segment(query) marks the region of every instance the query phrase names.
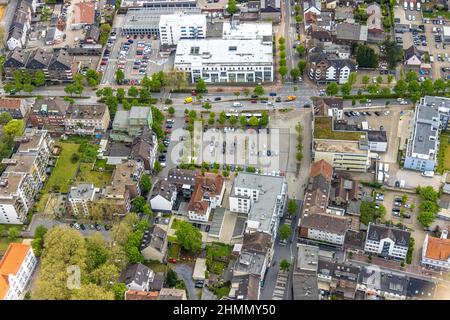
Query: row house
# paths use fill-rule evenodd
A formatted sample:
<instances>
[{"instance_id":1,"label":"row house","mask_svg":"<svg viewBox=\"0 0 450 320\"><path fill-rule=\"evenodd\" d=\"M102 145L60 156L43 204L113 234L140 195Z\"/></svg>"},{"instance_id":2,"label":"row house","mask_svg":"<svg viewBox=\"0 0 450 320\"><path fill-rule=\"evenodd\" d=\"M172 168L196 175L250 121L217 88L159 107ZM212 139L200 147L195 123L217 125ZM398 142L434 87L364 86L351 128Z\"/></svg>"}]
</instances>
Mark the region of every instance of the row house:
<instances>
[{"instance_id":1,"label":"row house","mask_svg":"<svg viewBox=\"0 0 450 320\"><path fill-rule=\"evenodd\" d=\"M43 72L47 81L52 82L72 82L74 74L76 74L78 70L78 65L73 58L64 48L57 51L47 51L43 49L37 49L33 51L24 51L20 49L16 49L9 53L4 64L5 80L13 80L15 71L17 70L26 71L33 74L39 71Z\"/></svg>"},{"instance_id":2,"label":"row house","mask_svg":"<svg viewBox=\"0 0 450 320\"><path fill-rule=\"evenodd\" d=\"M65 132L65 120L66 112L69 107L69 103L63 99L58 97L49 97L42 99L36 99L32 107L29 119L32 125L40 129L45 129L51 132Z\"/></svg>"},{"instance_id":3,"label":"row house","mask_svg":"<svg viewBox=\"0 0 450 320\"><path fill-rule=\"evenodd\" d=\"M110 116L108 107L104 104L96 104L92 105L70 105L66 111L64 122L65 132L71 134L71 133L76 134L84 135L85 134L93 134L99 132L105 132L108 128L110 121Z\"/></svg>"},{"instance_id":4,"label":"row house","mask_svg":"<svg viewBox=\"0 0 450 320\"><path fill-rule=\"evenodd\" d=\"M9 50L13 50L17 48L24 48L26 44L27 39L31 26L32 17L34 13L35 9L32 4L33 1L29 0L19 0L17 4L12 21L10 28L8 32L7 45Z\"/></svg>"}]
</instances>

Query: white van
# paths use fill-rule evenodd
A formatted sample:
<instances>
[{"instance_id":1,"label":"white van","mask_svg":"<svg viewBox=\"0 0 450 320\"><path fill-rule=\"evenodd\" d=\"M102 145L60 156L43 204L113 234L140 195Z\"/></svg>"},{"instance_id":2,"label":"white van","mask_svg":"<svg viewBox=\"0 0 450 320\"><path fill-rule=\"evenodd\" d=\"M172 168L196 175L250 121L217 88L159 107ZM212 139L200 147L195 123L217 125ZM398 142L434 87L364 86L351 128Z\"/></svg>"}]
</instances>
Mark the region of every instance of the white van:
<instances>
[{"instance_id":1,"label":"white van","mask_svg":"<svg viewBox=\"0 0 450 320\"><path fill-rule=\"evenodd\" d=\"M242 104L239 102L234 102L233 105L233 107L242 107Z\"/></svg>"},{"instance_id":2,"label":"white van","mask_svg":"<svg viewBox=\"0 0 450 320\"><path fill-rule=\"evenodd\" d=\"M427 177L433 177L434 175L434 171L425 171L421 173L422 176Z\"/></svg>"}]
</instances>

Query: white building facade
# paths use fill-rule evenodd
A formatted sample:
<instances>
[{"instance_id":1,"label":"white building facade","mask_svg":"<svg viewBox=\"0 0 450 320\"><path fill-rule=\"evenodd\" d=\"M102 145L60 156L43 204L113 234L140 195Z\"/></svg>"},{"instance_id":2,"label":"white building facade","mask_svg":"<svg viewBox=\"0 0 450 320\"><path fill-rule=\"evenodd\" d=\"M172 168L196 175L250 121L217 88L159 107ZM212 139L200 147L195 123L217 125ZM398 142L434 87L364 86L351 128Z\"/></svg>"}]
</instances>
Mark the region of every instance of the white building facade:
<instances>
[{"instance_id":1,"label":"white building facade","mask_svg":"<svg viewBox=\"0 0 450 320\"><path fill-rule=\"evenodd\" d=\"M161 45L177 45L180 39L200 39L206 37L206 28L207 30L206 16L201 14L187 15L179 13L168 15L161 15L159 23L159 32Z\"/></svg>"},{"instance_id":2,"label":"white building facade","mask_svg":"<svg viewBox=\"0 0 450 320\"><path fill-rule=\"evenodd\" d=\"M249 82L253 83L266 82L272 82L274 78L272 44L263 43L263 40L236 40L214 39L206 39L202 40L180 40L178 44L175 58L174 67L178 70L186 73L190 81L195 83L201 78L208 83L240 83Z\"/></svg>"}]
</instances>

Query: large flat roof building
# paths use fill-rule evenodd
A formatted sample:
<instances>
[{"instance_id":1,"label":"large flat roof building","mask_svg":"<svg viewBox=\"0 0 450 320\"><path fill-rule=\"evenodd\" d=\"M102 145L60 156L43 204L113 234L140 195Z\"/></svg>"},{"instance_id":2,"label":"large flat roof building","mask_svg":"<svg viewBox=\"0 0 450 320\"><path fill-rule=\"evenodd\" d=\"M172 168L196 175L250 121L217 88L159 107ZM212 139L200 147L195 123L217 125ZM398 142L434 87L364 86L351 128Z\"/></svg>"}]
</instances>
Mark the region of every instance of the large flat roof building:
<instances>
[{"instance_id":1,"label":"large flat roof building","mask_svg":"<svg viewBox=\"0 0 450 320\"><path fill-rule=\"evenodd\" d=\"M175 7L180 8L193 7L197 7L197 0L136 0L121 0L121 11L123 12L131 8L143 8L141 7L150 8L162 8Z\"/></svg>"},{"instance_id":2,"label":"large flat roof building","mask_svg":"<svg viewBox=\"0 0 450 320\"><path fill-rule=\"evenodd\" d=\"M188 15L181 13L176 13L168 15L161 15L159 23L159 30L161 45L168 45L170 46L177 45L180 39L196 39L205 38L207 25L206 20L206 16L201 14L196 14Z\"/></svg>"},{"instance_id":3,"label":"large flat roof building","mask_svg":"<svg viewBox=\"0 0 450 320\"><path fill-rule=\"evenodd\" d=\"M225 82L269 82L273 81L273 53L272 44L265 44L260 40L238 40L216 39L188 40L183 39L178 42L174 64L175 68L188 74L190 81L195 82L202 77L207 83Z\"/></svg>"}]
</instances>

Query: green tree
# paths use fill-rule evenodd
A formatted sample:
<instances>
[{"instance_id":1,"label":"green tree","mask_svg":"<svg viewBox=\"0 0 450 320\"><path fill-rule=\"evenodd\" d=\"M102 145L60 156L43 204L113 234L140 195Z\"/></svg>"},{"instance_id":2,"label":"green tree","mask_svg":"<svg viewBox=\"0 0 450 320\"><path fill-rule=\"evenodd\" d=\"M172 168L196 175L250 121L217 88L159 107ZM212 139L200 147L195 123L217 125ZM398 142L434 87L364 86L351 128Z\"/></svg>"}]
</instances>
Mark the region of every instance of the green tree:
<instances>
[{"instance_id":1,"label":"green tree","mask_svg":"<svg viewBox=\"0 0 450 320\"><path fill-rule=\"evenodd\" d=\"M262 127L266 127L268 125L269 121L269 116L267 111L263 111L261 117L259 121L259 125Z\"/></svg>"},{"instance_id":2,"label":"green tree","mask_svg":"<svg viewBox=\"0 0 450 320\"><path fill-rule=\"evenodd\" d=\"M352 88L350 82L348 82L346 83L342 85L341 84L340 90L343 95L350 95L351 90Z\"/></svg>"},{"instance_id":3,"label":"green tree","mask_svg":"<svg viewBox=\"0 0 450 320\"><path fill-rule=\"evenodd\" d=\"M27 93L31 93L34 89L34 86L30 84L25 84L22 86L22 90Z\"/></svg>"},{"instance_id":4,"label":"green tree","mask_svg":"<svg viewBox=\"0 0 450 320\"><path fill-rule=\"evenodd\" d=\"M408 89L408 85L405 80L400 79L396 84L394 87L393 91L397 94L401 96L406 94L406 93Z\"/></svg>"},{"instance_id":5,"label":"green tree","mask_svg":"<svg viewBox=\"0 0 450 320\"><path fill-rule=\"evenodd\" d=\"M116 97L119 102L123 102L123 100L125 97L125 89L121 88L118 88L116 92Z\"/></svg>"},{"instance_id":6,"label":"green tree","mask_svg":"<svg viewBox=\"0 0 450 320\"><path fill-rule=\"evenodd\" d=\"M299 60L297 64L297 66L300 72L300 74L303 74L305 69L306 69L307 64L305 60Z\"/></svg>"},{"instance_id":7,"label":"green tree","mask_svg":"<svg viewBox=\"0 0 450 320\"><path fill-rule=\"evenodd\" d=\"M279 72L283 79L285 77L288 71L288 68L285 66L280 66L279 71Z\"/></svg>"},{"instance_id":8,"label":"green tree","mask_svg":"<svg viewBox=\"0 0 450 320\"><path fill-rule=\"evenodd\" d=\"M432 80L428 78L427 78L422 82L421 87L421 92L425 95L430 95L434 93L434 86Z\"/></svg>"},{"instance_id":9,"label":"green tree","mask_svg":"<svg viewBox=\"0 0 450 320\"><path fill-rule=\"evenodd\" d=\"M444 80L441 78L437 78L439 79L436 79L433 85L436 92L445 92L446 88L446 84Z\"/></svg>"},{"instance_id":10,"label":"green tree","mask_svg":"<svg viewBox=\"0 0 450 320\"><path fill-rule=\"evenodd\" d=\"M356 82L357 78L357 73L355 72L351 72L349 75L348 82L351 85L349 86L353 86Z\"/></svg>"},{"instance_id":11,"label":"green tree","mask_svg":"<svg viewBox=\"0 0 450 320\"><path fill-rule=\"evenodd\" d=\"M296 48L296 50L299 56L302 57L304 56L305 51L305 47L302 45L298 45Z\"/></svg>"},{"instance_id":12,"label":"green tree","mask_svg":"<svg viewBox=\"0 0 450 320\"><path fill-rule=\"evenodd\" d=\"M201 78L197 81L196 88L196 92L199 93L206 93L207 91L205 81Z\"/></svg>"},{"instance_id":13,"label":"green tree","mask_svg":"<svg viewBox=\"0 0 450 320\"><path fill-rule=\"evenodd\" d=\"M386 210L384 206L380 204L381 205L379 205L374 202L369 202L365 201L361 203L360 210L360 220L364 225L368 225L370 223L368 222L373 222L377 219L383 219L384 215L386 214Z\"/></svg>"},{"instance_id":14,"label":"green tree","mask_svg":"<svg viewBox=\"0 0 450 320\"><path fill-rule=\"evenodd\" d=\"M300 70L297 68L293 68L292 70L291 68L290 74L291 76L294 81L298 81L297 80L300 75Z\"/></svg>"},{"instance_id":15,"label":"green tree","mask_svg":"<svg viewBox=\"0 0 450 320\"><path fill-rule=\"evenodd\" d=\"M247 126L247 120L245 116L240 116L239 119L241 125L243 128L246 124Z\"/></svg>"},{"instance_id":16,"label":"green tree","mask_svg":"<svg viewBox=\"0 0 450 320\"><path fill-rule=\"evenodd\" d=\"M132 211L135 212L143 212L143 208L146 204L147 203L144 197L140 196L139 196L135 198L134 198L132 202Z\"/></svg>"},{"instance_id":17,"label":"green tree","mask_svg":"<svg viewBox=\"0 0 450 320\"><path fill-rule=\"evenodd\" d=\"M366 85L369 83L370 79L370 77L366 75L365 74L362 78L362 82L365 86Z\"/></svg>"},{"instance_id":18,"label":"green tree","mask_svg":"<svg viewBox=\"0 0 450 320\"><path fill-rule=\"evenodd\" d=\"M74 290L70 299L73 300L114 300L114 293L94 284L89 284L85 285L82 285L80 289L76 289Z\"/></svg>"},{"instance_id":19,"label":"green tree","mask_svg":"<svg viewBox=\"0 0 450 320\"><path fill-rule=\"evenodd\" d=\"M174 107L172 106L171 105L168 109L168 113L172 116L174 115L175 111Z\"/></svg>"},{"instance_id":20,"label":"green tree","mask_svg":"<svg viewBox=\"0 0 450 320\"><path fill-rule=\"evenodd\" d=\"M326 88L326 94L329 96L333 96L338 94L339 90L338 84L335 82L331 82L333 83L328 84Z\"/></svg>"},{"instance_id":21,"label":"green tree","mask_svg":"<svg viewBox=\"0 0 450 320\"><path fill-rule=\"evenodd\" d=\"M378 77L377 75L376 81L378 84L382 84L383 80L382 76L380 74Z\"/></svg>"},{"instance_id":22,"label":"green tree","mask_svg":"<svg viewBox=\"0 0 450 320\"><path fill-rule=\"evenodd\" d=\"M156 162L155 160L154 168L155 172L159 173L162 169L161 163L157 160Z\"/></svg>"},{"instance_id":23,"label":"green tree","mask_svg":"<svg viewBox=\"0 0 450 320\"><path fill-rule=\"evenodd\" d=\"M290 216L294 216L298 209L298 205L296 201L292 199L291 198L288 202L287 207L287 211Z\"/></svg>"},{"instance_id":24,"label":"green tree","mask_svg":"<svg viewBox=\"0 0 450 320\"><path fill-rule=\"evenodd\" d=\"M237 117L234 115L232 115L229 119L229 121L230 125L234 126L237 122Z\"/></svg>"},{"instance_id":25,"label":"green tree","mask_svg":"<svg viewBox=\"0 0 450 320\"><path fill-rule=\"evenodd\" d=\"M142 193L145 194L149 192L152 186L150 177L146 174L143 174L140 181L140 188Z\"/></svg>"},{"instance_id":26,"label":"green tree","mask_svg":"<svg viewBox=\"0 0 450 320\"><path fill-rule=\"evenodd\" d=\"M408 197L406 194L403 194L401 200L402 200L402 204L405 205L407 203Z\"/></svg>"},{"instance_id":27,"label":"green tree","mask_svg":"<svg viewBox=\"0 0 450 320\"><path fill-rule=\"evenodd\" d=\"M5 125L10 121L13 119L11 115L7 112L3 112L1 113L0 114L0 125L4 126Z\"/></svg>"},{"instance_id":28,"label":"green tree","mask_svg":"<svg viewBox=\"0 0 450 320\"><path fill-rule=\"evenodd\" d=\"M120 69L117 69L116 73L115 71L115 79L118 85L123 84L124 80L125 80L125 76L124 72Z\"/></svg>"},{"instance_id":29,"label":"green tree","mask_svg":"<svg viewBox=\"0 0 450 320\"><path fill-rule=\"evenodd\" d=\"M125 284L123 283L115 283L112 288L114 295L115 300L124 300L125 292L128 290Z\"/></svg>"},{"instance_id":30,"label":"green tree","mask_svg":"<svg viewBox=\"0 0 450 320\"><path fill-rule=\"evenodd\" d=\"M248 88L244 88L243 90L243 94L247 97L250 93L250 90Z\"/></svg>"},{"instance_id":31,"label":"green tree","mask_svg":"<svg viewBox=\"0 0 450 320\"><path fill-rule=\"evenodd\" d=\"M33 81L36 86L41 86L45 84L46 80L44 72L41 70L39 70L35 72L34 77L34 81Z\"/></svg>"},{"instance_id":32,"label":"green tree","mask_svg":"<svg viewBox=\"0 0 450 320\"><path fill-rule=\"evenodd\" d=\"M367 89L370 94L377 94L379 90L379 86L378 83L375 83L368 85Z\"/></svg>"},{"instance_id":33,"label":"green tree","mask_svg":"<svg viewBox=\"0 0 450 320\"><path fill-rule=\"evenodd\" d=\"M208 102L206 102L202 104L202 108L203 108L207 110L211 109L212 107L212 105Z\"/></svg>"},{"instance_id":34,"label":"green tree","mask_svg":"<svg viewBox=\"0 0 450 320\"><path fill-rule=\"evenodd\" d=\"M356 58L359 67L368 68L376 68L378 65L378 60L379 60L378 56L372 48L366 45L359 45L356 52Z\"/></svg>"},{"instance_id":35,"label":"green tree","mask_svg":"<svg viewBox=\"0 0 450 320\"><path fill-rule=\"evenodd\" d=\"M385 49L384 52L384 57L387 61L390 69L395 69L397 63L403 60L403 52L402 48L397 45L395 41L391 41L389 38L382 43Z\"/></svg>"},{"instance_id":36,"label":"green tree","mask_svg":"<svg viewBox=\"0 0 450 320\"><path fill-rule=\"evenodd\" d=\"M289 270L290 266L291 265L289 261L285 259L283 259L280 263L280 269L285 272L287 272Z\"/></svg>"},{"instance_id":37,"label":"green tree","mask_svg":"<svg viewBox=\"0 0 450 320\"><path fill-rule=\"evenodd\" d=\"M254 88L253 93L258 96L261 96L265 94L264 88L259 84Z\"/></svg>"},{"instance_id":38,"label":"green tree","mask_svg":"<svg viewBox=\"0 0 450 320\"><path fill-rule=\"evenodd\" d=\"M14 120L10 120L7 124L3 126L3 132L5 135L9 135L14 137L19 136L21 136L24 130L25 126L25 124L23 120L13 119Z\"/></svg>"},{"instance_id":39,"label":"green tree","mask_svg":"<svg viewBox=\"0 0 450 320\"><path fill-rule=\"evenodd\" d=\"M135 86L131 86L128 90L128 96L133 97L137 97L139 95L139 91Z\"/></svg>"},{"instance_id":40,"label":"green tree","mask_svg":"<svg viewBox=\"0 0 450 320\"><path fill-rule=\"evenodd\" d=\"M202 242L202 237L200 231L190 223L182 220L179 224L178 228L175 233L178 242L185 250L190 251L197 252L201 250Z\"/></svg>"},{"instance_id":41,"label":"green tree","mask_svg":"<svg viewBox=\"0 0 450 320\"><path fill-rule=\"evenodd\" d=\"M111 31L111 25L110 25L107 23L100 25L100 31L99 42L102 46L106 45L107 41L108 41L109 35Z\"/></svg>"},{"instance_id":42,"label":"green tree","mask_svg":"<svg viewBox=\"0 0 450 320\"><path fill-rule=\"evenodd\" d=\"M178 277L176 272L171 269L170 268L167 272L165 280L165 284L170 288L174 287L176 284L178 280Z\"/></svg>"},{"instance_id":43,"label":"green tree","mask_svg":"<svg viewBox=\"0 0 450 320\"><path fill-rule=\"evenodd\" d=\"M418 221L426 228L428 228L434 221L436 217L435 213L428 211L421 211L418 217Z\"/></svg>"},{"instance_id":44,"label":"green tree","mask_svg":"<svg viewBox=\"0 0 450 320\"><path fill-rule=\"evenodd\" d=\"M10 227L8 231L8 236L9 240L14 241L18 238L19 238L20 234L20 229L19 231L18 227Z\"/></svg>"},{"instance_id":45,"label":"green tree","mask_svg":"<svg viewBox=\"0 0 450 320\"><path fill-rule=\"evenodd\" d=\"M228 2L226 10L227 10L229 14L233 15L233 14L237 13L238 9L237 5L236 0L228 0Z\"/></svg>"},{"instance_id":46,"label":"green tree","mask_svg":"<svg viewBox=\"0 0 450 320\"><path fill-rule=\"evenodd\" d=\"M287 224L283 224L279 229L280 238L283 240L286 240L291 236L292 232L292 228Z\"/></svg>"},{"instance_id":47,"label":"green tree","mask_svg":"<svg viewBox=\"0 0 450 320\"><path fill-rule=\"evenodd\" d=\"M285 44L285 38L284 37L280 37L278 40L279 45L281 45Z\"/></svg>"},{"instance_id":48,"label":"green tree","mask_svg":"<svg viewBox=\"0 0 450 320\"><path fill-rule=\"evenodd\" d=\"M224 125L227 119L226 114L224 111L222 111L219 116L219 117L218 121L220 125Z\"/></svg>"},{"instance_id":49,"label":"green tree","mask_svg":"<svg viewBox=\"0 0 450 320\"><path fill-rule=\"evenodd\" d=\"M249 119L248 124L252 126L257 126L259 123L258 117L257 119L255 116L253 116Z\"/></svg>"},{"instance_id":50,"label":"green tree","mask_svg":"<svg viewBox=\"0 0 450 320\"><path fill-rule=\"evenodd\" d=\"M409 83L410 82L419 80L418 79L418 78L417 74L413 71L408 71L406 74L405 80Z\"/></svg>"},{"instance_id":51,"label":"green tree","mask_svg":"<svg viewBox=\"0 0 450 320\"><path fill-rule=\"evenodd\" d=\"M86 73L86 79L87 81L89 86L93 87L99 84L100 80L100 76L98 72L97 71L92 69L88 69Z\"/></svg>"}]
</instances>

